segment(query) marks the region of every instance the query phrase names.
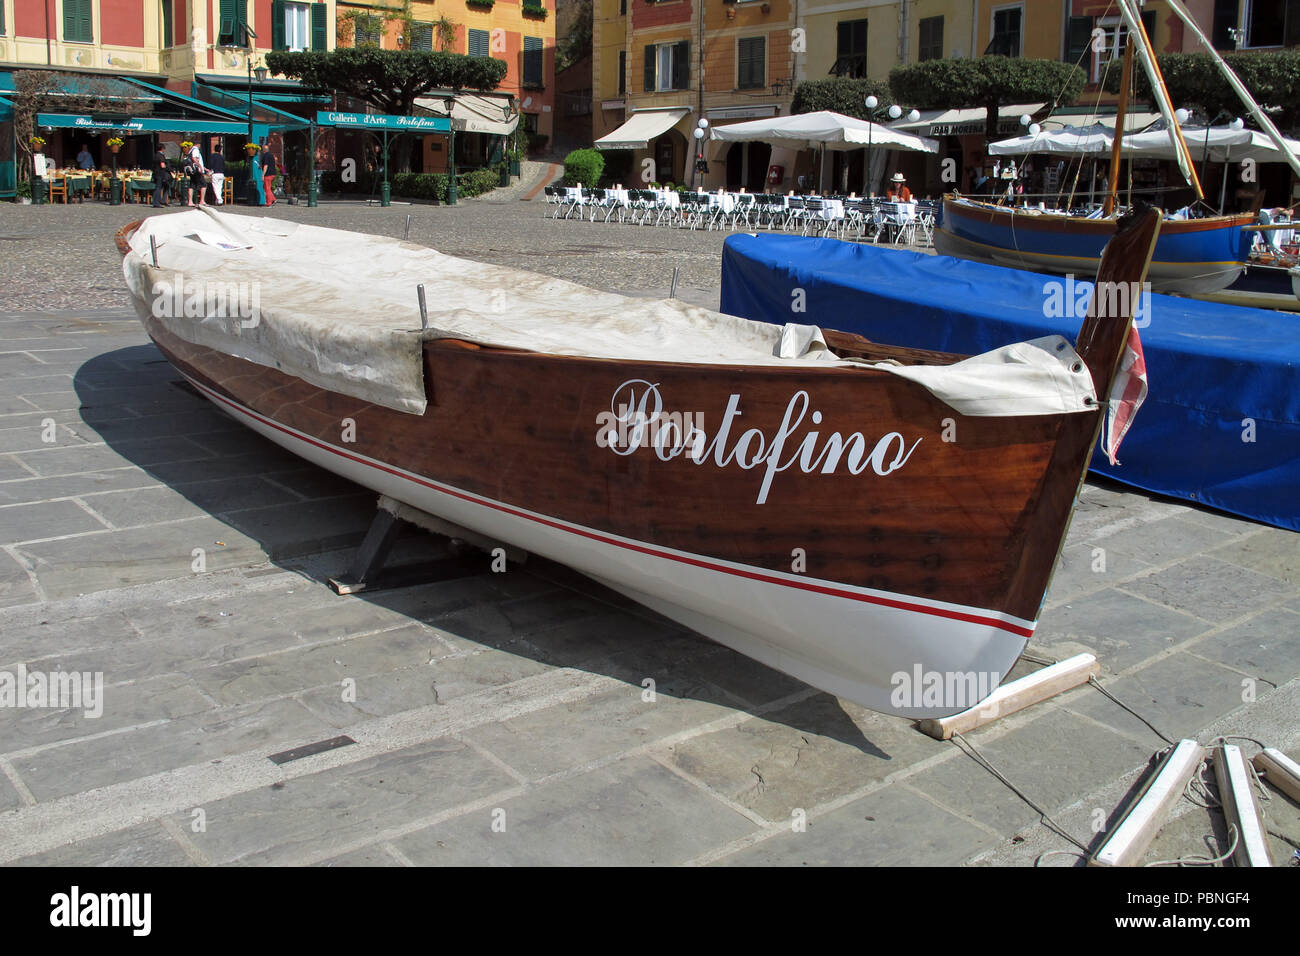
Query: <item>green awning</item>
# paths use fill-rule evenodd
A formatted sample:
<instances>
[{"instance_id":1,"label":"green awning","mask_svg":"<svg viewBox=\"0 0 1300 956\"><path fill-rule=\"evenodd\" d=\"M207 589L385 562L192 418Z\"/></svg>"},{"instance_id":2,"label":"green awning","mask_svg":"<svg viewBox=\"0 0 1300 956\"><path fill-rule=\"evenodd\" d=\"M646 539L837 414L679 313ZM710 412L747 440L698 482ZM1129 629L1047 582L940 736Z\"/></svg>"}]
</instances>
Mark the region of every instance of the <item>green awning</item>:
<instances>
[{"instance_id":1,"label":"green awning","mask_svg":"<svg viewBox=\"0 0 1300 956\"><path fill-rule=\"evenodd\" d=\"M248 133L248 122L212 120L177 119L161 117L140 117L93 115L54 114L36 114L36 126L51 129L75 128L91 132L120 132L130 134L140 134L154 132L228 134Z\"/></svg>"}]
</instances>

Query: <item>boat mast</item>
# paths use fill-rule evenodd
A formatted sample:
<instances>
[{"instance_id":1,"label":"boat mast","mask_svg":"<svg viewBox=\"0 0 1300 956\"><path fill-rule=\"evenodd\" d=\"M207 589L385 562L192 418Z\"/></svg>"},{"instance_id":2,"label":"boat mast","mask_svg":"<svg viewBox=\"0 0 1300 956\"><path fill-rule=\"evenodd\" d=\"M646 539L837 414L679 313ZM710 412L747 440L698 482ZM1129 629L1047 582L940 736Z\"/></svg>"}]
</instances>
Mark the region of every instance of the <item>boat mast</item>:
<instances>
[{"instance_id":1,"label":"boat mast","mask_svg":"<svg viewBox=\"0 0 1300 956\"><path fill-rule=\"evenodd\" d=\"M1199 40L1216 63L1229 84L1261 128L1271 139L1296 174L1300 176L1300 159L1293 154L1279 131L1242 83L1239 78L1213 46L1188 12L1181 0L1168 0L1170 7Z\"/></svg>"},{"instance_id":2,"label":"boat mast","mask_svg":"<svg viewBox=\"0 0 1300 956\"><path fill-rule=\"evenodd\" d=\"M1170 131L1172 140L1177 152L1177 160L1186 181L1193 186L1198 200L1204 200L1204 193L1180 125L1176 118L1160 68L1140 16L1136 11L1135 0L1118 0L1118 6L1128 27L1130 37L1138 39L1140 44L1138 52L1148 76L1160 111Z\"/></svg>"},{"instance_id":3,"label":"boat mast","mask_svg":"<svg viewBox=\"0 0 1300 956\"><path fill-rule=\"evenodd\" d=\"M1122 143L1125 127L1129 89L1131 84L1134 42L1131 34L1126 41L1124 53L1120 97L1117 107L1115 131L1112 145L1108 192L1105 201L1103 215L1108 218L1115 212L1118 189L1121 160Z\"/></svg>"}]
</instances>

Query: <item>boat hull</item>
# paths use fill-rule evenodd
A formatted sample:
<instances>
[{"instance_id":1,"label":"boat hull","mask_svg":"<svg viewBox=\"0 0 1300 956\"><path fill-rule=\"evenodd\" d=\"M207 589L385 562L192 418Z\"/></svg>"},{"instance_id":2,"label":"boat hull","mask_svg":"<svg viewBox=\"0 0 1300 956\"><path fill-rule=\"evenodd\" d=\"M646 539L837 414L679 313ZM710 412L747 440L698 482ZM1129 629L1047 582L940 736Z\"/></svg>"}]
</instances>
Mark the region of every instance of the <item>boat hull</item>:
<instances>
[{"instance_id":1,"label":"boat hull","mask_svg":"<svg viewBox=\"0 0 1300 956\"><path fill-rule=\"evenodd\" d=\"M255 431L319 466L485 536L572 566L705 635L824 690L876 710L913 717L940 716L973 706L1005 676L1032 633L1095 431L1095 413L994 419L959 416L924 389L886 373L828 368L815 387L804 370L711 367L707 378L696 367L582 359L478 348L451 339L425 343L430 406L420 417L371 405L176 337L139 308L152 339L200 392ZM885 476L847 471L776 474L766 501L757 503L761 469L663 458L647 446L622 456L597 443L597 423L623 382L654 382L683 409L699 409L709 432L734 394L746 426L773 435L793 393L807 389L828 433L875 435L887 426L916 443L907 464ZM979 697L925 698L914 688L916 674L980 689ZM944 441L943 429L955 428L960 441Z\"/></svg>"},{"instance_id":2,"label":"boat hull","mask_svg":"<svg viewBox=\"0 0 1300 956\"><path fill-rule=\"evenodd\" d=\"M1115 221L1027 213L1018 209L949 198L944 199L944 218L933 239L939 254L1031 271L1085 277L1096 276L1104 247L1116 231ZM1163 222L1147 277L1154 292L1211 293L1225 289L1240 278L1252 239L1247 229L1255 220L1250 215Z\"/></svg>"}]
</instances>

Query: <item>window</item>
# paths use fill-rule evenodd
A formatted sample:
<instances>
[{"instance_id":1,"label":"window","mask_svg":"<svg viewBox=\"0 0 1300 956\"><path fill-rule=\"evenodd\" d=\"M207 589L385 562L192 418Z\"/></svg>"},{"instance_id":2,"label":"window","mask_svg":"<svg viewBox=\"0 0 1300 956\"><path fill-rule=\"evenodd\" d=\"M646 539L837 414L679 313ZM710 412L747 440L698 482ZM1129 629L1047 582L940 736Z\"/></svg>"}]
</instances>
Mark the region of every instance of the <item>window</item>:
<instances>
[{"instance_id":1,"label":"window","mask_svg":"<svg viewBox=\"0 0 1300 956\"><path fill-rule=\"evenodd\" d=\"M1239 0L1215 0L1211 36L1214 47L1219 50L1234 50L1237 46L1231 32L1238 27L1239 19Z\"/></svg>"},{"instance_id":2,"label":"window","mask_svg":"<svg viewBox=\"0 0 1300 956\"><path fill-rule=\"evenodd\" d=\"M1247 0L1244 47L1272 47L1300 43L1300 0Z\"/></svg>"},{"instance_id":3,"label":"window","mask_svg":"<svg viewBox=\"0 0 1300 956\"><path fill-rule=\"evenodd\" d=\"M855 78L865 78L867 74L867 19L837 22L837 58L831 69L830 73L840 77Z\"/></svg>"},{"instance_id":4,"label":"window","mask_svg":"<svg viewBox=\"0 0 1300 956\"><path fill-rule=\"evenodd\" d=\"M620 0L620 15L625 16L627 13L627 0Z\"/></svg>"},{"instance_id":5,"label":"window","mask_svg":"<svg viewBox=\"0 0 1300 956\"><path fill-rule=\"evenodd\" d=\"M247 10L245 0L220 0L218 14L217 46L248 46L247 25Z\"/></svg>"},{"instance_id":6,"label":"window","mask_svg":"<svg viewBox=\"0 0 1300 956\"><path fill-rule=\"evenodd\" d=\"M523 86L531 88L543 88L544 43L541 38L524 36L523 41L523 67L522 80Z\"/></svg>"},{"instance_id":7,"label":"window","mask_svg":"<svg viewBox=\"0 0 1300 956\"><path fill-rule=\"evenodd\" d=\"M173 0L162 0L161 6L162 10L162 45L165 49L174 45L173 6ZM0 4L0 34L3 34L3 4Z\"/></svg>"},{"instance_id":8,"label":"window","mask_svg":"<svg viewBox=\"0 0 1300 956\"><path fill-rule=\"evenodd\" d=\"M64 0L64 41L69 42L79 42L88 43L93 42L93 27L92 4L91 0Z\"/></svg>"},{"instance_id":9,"label":"window","mask_svg":"<svg viewBox=\"0 0 1300 956\"><path fill-rule=\"evenodd\" d=\"M433 51L433 25L429 23L416 23L411 24L411 49L417 51L424 51L429 52Z\"/></svg>"},{"instance_id":10,"label":"window","mask_svg":"<svg viewBox=\"0 0 1300 956\"><path fill-rule=\"evenodd\" d=\"M272 13L273 48L299 52L308 50L311 44L309 6L305 3L289 2L272 2ZM280 33L281 44L276 46L276 32ZM279 32L276 27L282 27Z\"/></svg>"},{"instance_id":11,"label":"window","mask_svg":"<svg viewBox=\"0 0 1300 956\"><path fill-rule=\"evenodd\" d=\"M690 68L689 55L689 40L680 42L645 46L644 91L650 92L688 89Z\"/></svg>"},{"instance_id":12,"label":"window","mask_svg":"<svg viewBox=\"0 0 1300 956\"><path fill-rule=\"evenodd\" d=\"M523 113L522 115L524 130L526 134L537 134L538 130L538 115L535 113Z\"/></svg>"},{"instance_id":13,"label":"window","mask_svg":"<svg viewBox=\"0 0 1300 956\"><path fill-rule=\"evenodd\" d=\"M1120 17L1106 17L1098 20L1095 29L1102 30L1102 49L1097 49L1089 32L1088 43L1092 58L1091 82L1100 83L1108 70L1120 70L1125 47L1128 41L1128 29ZM1155 42L1156 16L1155 11L1143 11L1140 16L1147 35Z\"/></svg>"},{"instance_id":14,"label":"window","mask_svg":"<svg viewBox=\"0 0 1300 956\"><path fill-rule=\"evenodd\" d=\"M943 58L943 34L944 20L943 16L933 16L919 19L919 30L918 61Z\"/></svg>"},{"instance_id":15,"label":"window","mask_svg":"<svg viewBox=\"0 0 1300 956\"><path fill-rule=\"evenodd\" d=\"M490 32L486 30L470 29L468 33L468 55L479 57L489 57Z\"/></svg>"},{"instance_id":16,"label":"window","mask_svg":"<svg viewBox=\"0 0 1300 956\"><path fill-rule=\"evenodd\" d=\"M522 0L522 9L524 12L536 14L540 13L544 15L545 11L543 0Z\"/></svg>"},{"instance_id":17,"label":"window","mask_svg":"<svg viewBox=\"0 0 1300 956\"><path fill-rule=\"evenodd\" d=\"M736 85L738 89L760 89L766 87L766 64L765 60L766 44L766 37L739 38L737 45L737 81Z\"/></svg>"},{"instance_id":18,"label":"window","mask_svg":"<svg viewBox=\"0 0 1300 956\"><path fill-rule=\"evenodd\" d=\"M1014 57L1021 56L1022 6L994 9L991 30L991 40L984 53Z\"/></svg>"},{"instance_id":19,"label":"window","mask_svg":"<svg viewBox=\"0 0 1300 956\"><path fill-rule=\"evenodd\" d=\"M618 95L623 97L626 93L626 78L627 74L626 63L626 51L620 50L618 57L618 70L619 74L618 85Z\"/></svg>"},{"instance_id":20,"label":"window","mask_svg":"<svg viewBox=\"0 0 1300 956\"><path fill-rule=\"evenodd\" d=\"M383 30L383 21L379 16L364 15L355 18L354 47L380 47Z\"/></svg>"}]
</instances>

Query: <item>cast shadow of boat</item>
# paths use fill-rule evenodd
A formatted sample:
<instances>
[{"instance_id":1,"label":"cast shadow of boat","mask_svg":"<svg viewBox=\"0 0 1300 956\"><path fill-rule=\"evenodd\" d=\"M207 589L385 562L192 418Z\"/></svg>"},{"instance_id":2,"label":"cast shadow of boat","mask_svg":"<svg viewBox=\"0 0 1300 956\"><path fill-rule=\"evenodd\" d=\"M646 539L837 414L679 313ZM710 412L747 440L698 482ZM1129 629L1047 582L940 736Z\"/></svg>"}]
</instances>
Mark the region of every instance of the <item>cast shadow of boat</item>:
<instances>
[{"instance_id":1,"label":"cast shadow of boat","mask_svg":"<svg viewBox=\"0 0 1300 956\"><path fill-rule=\"evenodd\" d=\"M340 601L365 601L434 626L451 648L495 650L544 667L564 667L612 678L646 701L652 694L701 703L702 723L738 710L796 731L795 742L813 734L839 742L871 758L891 762L899 734L917 734L897 721L845 703L685 629L572 570L535 556L495 573L490 556L482 555L482 571L468 576L332 599ZM302 460L225 415L189 385L151 344L123 348L92 358L79 368L74 381L82 419L110 448L171 492L154 492L171 516L216 519L210 528L221 537L211 568L242 566L268 559L279 567L305 574L321 585L346 570L375 513L376 494ZM389 564L445 555L448 540L408 527Z\"/></svg>"}]
</instances>

